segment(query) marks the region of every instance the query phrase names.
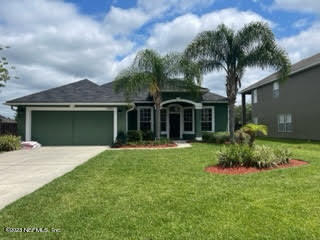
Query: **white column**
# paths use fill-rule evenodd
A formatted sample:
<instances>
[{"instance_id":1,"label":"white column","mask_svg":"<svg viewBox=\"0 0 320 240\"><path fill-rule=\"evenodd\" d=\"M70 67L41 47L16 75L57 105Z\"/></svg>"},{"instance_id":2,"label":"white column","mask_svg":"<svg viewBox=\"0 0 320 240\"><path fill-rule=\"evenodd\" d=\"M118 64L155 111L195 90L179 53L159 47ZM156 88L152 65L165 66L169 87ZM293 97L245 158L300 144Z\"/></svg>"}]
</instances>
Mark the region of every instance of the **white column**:
<instances>
[{"instance_id":1,"label":"white column","mask_svg":"<svg viewBox=\"0 0 320 240\"><path fill-rule=\"evenodd\" d=\"M31 109L28 107L26 107L25 114L26 114L25 117L25 140L27 141L31 141L31 126L32 120Z\"/></svg>"},{"instance_id":2,"label":"white column","mask_svg":"<svg viewBox=\"0 0 320 240\"><path fill-rule=\"evenodd\" d=\"M113 112L114 112L113 116L114 114L113 118L114 124L113 123L114 127L113 125L114 131L113 136L113 140L116 141L117 135L117 118L118 120L117 115L117 107L114 107Z\"/></svg>"}]
</instances>

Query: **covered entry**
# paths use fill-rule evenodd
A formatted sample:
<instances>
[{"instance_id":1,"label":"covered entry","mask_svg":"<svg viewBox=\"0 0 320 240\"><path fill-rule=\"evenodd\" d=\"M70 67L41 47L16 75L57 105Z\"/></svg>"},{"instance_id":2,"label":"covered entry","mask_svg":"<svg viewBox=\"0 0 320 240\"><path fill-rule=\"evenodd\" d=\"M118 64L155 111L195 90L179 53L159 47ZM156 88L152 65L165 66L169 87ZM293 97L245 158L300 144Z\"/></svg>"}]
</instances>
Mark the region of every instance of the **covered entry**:
<instances>
[{"instance_id":1,"label":"covered entry","mask_svg":"<svg viewBox=\"0 0 320 240\"><path fill-rule=\"evenodd\" d=\"M30 135L30 140L37 141L43 145L110 145L116 136L115 115L116 111L107 109L106 108L97 110L76 109L71 110L67 108L64 109L60 108L54 110L37 108L33 109L31 108L26 114L30 116L26 118L26 139L28 136L28 130Z\"/></svg>"}]
</instances>

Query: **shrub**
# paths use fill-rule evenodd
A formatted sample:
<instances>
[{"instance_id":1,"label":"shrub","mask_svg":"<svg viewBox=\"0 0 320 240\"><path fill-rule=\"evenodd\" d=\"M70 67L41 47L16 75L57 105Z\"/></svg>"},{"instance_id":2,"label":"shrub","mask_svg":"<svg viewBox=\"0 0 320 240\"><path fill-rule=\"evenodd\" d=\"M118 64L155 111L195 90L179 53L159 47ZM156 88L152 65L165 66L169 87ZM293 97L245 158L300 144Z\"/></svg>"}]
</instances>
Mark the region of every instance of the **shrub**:
<instances>
[{"instance_id":1,"label":"shrub","mask_svg":"<svg viewBox=\"0 0 320 240\"><path fill-rule=\"evenodd\" d=\"M270 147L264 145L251 147L246 144L242 145L238 144L234 144L227 147L225 147L218 152L218 165L225 167L243 166L247 167L266 168L275 167L282 164L288 163L291 156L291 153L286 149L277 149L279 148L274 149Z\"/></svg>"},{"instance_id":2,"label":"shrub","mask_svg":"<svg viewBox=\"0 0 320 240\"><path fill-rule=\"evenodd\" d=\"M202 141L204 142L211 143L215 143L214 133L210 132L203 132L202 135Z\"/></svg>"},{"instance_id":3,"label":"shrub","mask_svg":"<svg viewBox=\"0 0 320 240\"><path fill-rule=\"evenodd\" d=\"M116 142L120 143L121 144L126 144L127 142L127 135L123 132L119 132L117 138L116 137Z\"/></svg>"},{"instance_id":4,"label":"shrub","mask_svg":"<svg viewBox=\"0 0 320 240\"><path fill-rule=\"evenodd\" d=\"M216 133L210 132L203 132L202 136L202 140L205 142L210 143L216 143L221 144L219 143L224 143L230 140L230 134L227 132L214 132Z\"/></svg>"},{"instance_id":5,"label":"shrub","mask_svg":"<svg viewBox=\"0 0 320 240\"><path fill-rule=\"evenodd\" d=\"M20 137L11 135L2 135L4 136L0 136L0 151L10 151L17 150L21 148L21 141Z\"/></svg>"},{"instance_id":6,"label":"shrub","mask_svg":"<svg viewBox=\"0 0 320 240\"><path fill-rule=\"evenodd\" d=\"M222 150L218 151L218 165L222 166L223 167L231 167L244 165L243 164L244 161L250 162L252 157L252 149L247 145L232 144L232 145L223 148Z\"/></svg>"},{"instance_id":7,"label":"shrub","mask_svg":"<svg viewBox=\"0 0 320 240\"><path fill-rule=\"evenodd\" d=\"M238 144L249 144L250 142L250 135L245 132L241 130L237 130L235 133L235 142Z\"/></svg>"},{"instance_id":8,"label":"shrub","mask_svg":"<svg viewBox=\"0 0 320 240\"><path fill-rule=\"evenodd\" d=\"M142 131L136 130L130 130L129 132L128 130L127 137L127 141L132 142L138 142L142 141L143 137Z\"/></svg>"},{"instance_id":9,"label":"shrub","mask_svg":"<svg viewBox=\"0 0 320 240\"><path fill-rule=\"evenodd\" d=\"M214 136L216 143L224 143L230 140L230 134L227 132L218 132L214 133Z\"/></svg>"},{"instance_id":10,"label":"shrub","mask_svg":"<svg viewBox=\"0 0 320 240\"><path fill-rule=\"evenodd\" d=\"M155 138L154 133L152 131L148 130L147 131L143 131L142 136L143 140L148 141L154 140Z\"/></svg>"}]
</instances>

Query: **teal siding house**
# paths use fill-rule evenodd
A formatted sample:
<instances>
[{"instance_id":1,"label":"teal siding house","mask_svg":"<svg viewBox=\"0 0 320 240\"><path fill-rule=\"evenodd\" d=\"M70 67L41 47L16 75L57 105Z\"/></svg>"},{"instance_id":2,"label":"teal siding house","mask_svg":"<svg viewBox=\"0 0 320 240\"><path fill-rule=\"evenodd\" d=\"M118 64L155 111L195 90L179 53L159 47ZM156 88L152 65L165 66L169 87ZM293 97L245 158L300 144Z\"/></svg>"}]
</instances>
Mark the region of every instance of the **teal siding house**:
<instances>
[{"instance_id":1,"label":"teal siding house","mask_svg":"<svg viewBox=\"0 0 320 240\"><path fill-rule=\"evenodd\" d=\"M125 132L132 130L155 131L155 110L152 98L146 90L128 100L123 94L114 93L113 82L99 85L85 79L79 81L5 102L17 110L18 132L22 139L28 141L37 141L43 145L109 145L114 142L119 132ZM175 89L165 89L161 92L162 96L161 111L161 136L173 139L195 139L200 140L204 131L215 132L228 130L228 111L227 98L210 92L207 88L202 88L199 94L195 95L182 88Z\"/></svg>"}]
</instances>

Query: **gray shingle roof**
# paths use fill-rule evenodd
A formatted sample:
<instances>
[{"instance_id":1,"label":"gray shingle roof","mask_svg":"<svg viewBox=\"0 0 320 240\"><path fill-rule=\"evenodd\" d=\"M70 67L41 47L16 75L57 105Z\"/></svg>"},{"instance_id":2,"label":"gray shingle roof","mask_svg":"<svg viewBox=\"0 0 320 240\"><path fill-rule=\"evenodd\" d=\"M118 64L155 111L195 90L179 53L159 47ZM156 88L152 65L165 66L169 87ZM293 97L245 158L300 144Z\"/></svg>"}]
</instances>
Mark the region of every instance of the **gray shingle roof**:
<instances>
[{"instance_id":1,"label":"gray shingle roof","mask_svg":"<svg viewBox=\"0 0 320 240\"><path fill-rule=\"evenodd\" d=\"M11 100L5 102L10 105L26 103L91 103L122 103L127 102L126 97L121 93L115 93L112 86L112 82L107 83L100 86L86 79L84 79L73 83L50 89L29 95ZM203 95L203 101L226 101L226 98L210 92L208 92ZM140 101L151 101L152 99L148 93L148 91L143 91L130 99L135 102Z\"/></svg>"},{"instance_id":2,"label":"gray shingle roof","mask_svg":"<svg viewBox=\"0 0 320 240\"><path fill-rule=\"evenodd\" d=\"M291 66L291 70L289 74L290 75L294 74L312 67L316 66L320 64L320 53L317 54L312 56L304 59L292 65ZM278 72L276 72L259 81L255 83L240 91L240 93L247 93L256 88L273 82L277 80L278 80Z\"/></svg>"}]
</instances>

